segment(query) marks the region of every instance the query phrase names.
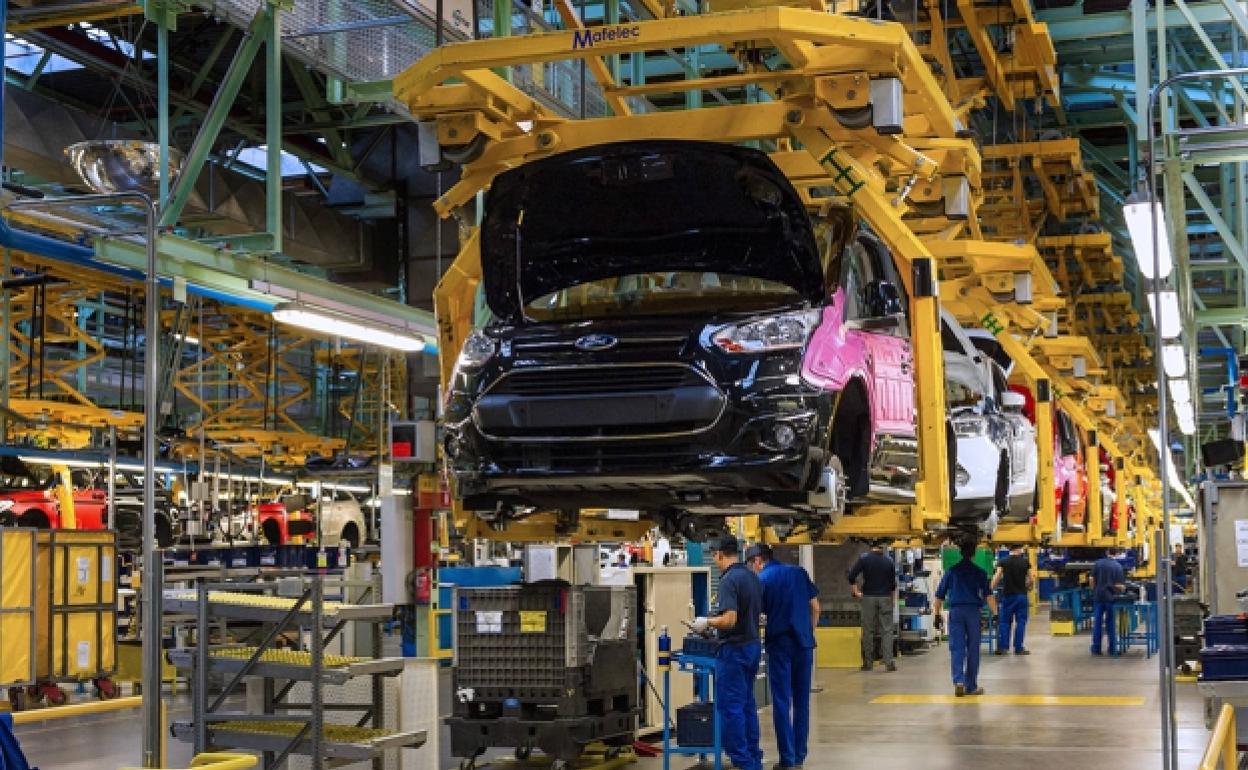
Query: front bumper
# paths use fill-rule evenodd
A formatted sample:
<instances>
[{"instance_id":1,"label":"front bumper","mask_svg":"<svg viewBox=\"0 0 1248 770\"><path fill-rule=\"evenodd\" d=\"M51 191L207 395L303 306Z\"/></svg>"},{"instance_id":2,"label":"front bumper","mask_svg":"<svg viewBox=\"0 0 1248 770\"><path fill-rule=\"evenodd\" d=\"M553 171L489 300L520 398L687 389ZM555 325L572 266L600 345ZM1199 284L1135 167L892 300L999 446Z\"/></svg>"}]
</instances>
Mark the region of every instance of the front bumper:
<instances>
[{"instance_id":1,"label":"front bumper","mask_svg":"<svg viewBox=\"0 0 1248 770\"><path fill-rule=\"evenodd\" d=\"M957 481L962 483L956 483L952 509L954 516L959 518L988 516L995 509L995 500L999 471L1001 450L987 434L976 436L958 436L957 441Z\"/></svg>"},{"instance_id":2,"label":"front bumper","mask_svg":"<svg viewBox=\"0 0 1248 770\"><path fill-rule=\"evenodd\" d=\"M528 392L508 391L489 382L475 384L482 395L472 398L473 382L451 394L444 441L458 495L471 510L490 510L499 504L564 508L619 507L654 509L676 505L738 505L762 502L785 504L805 500L807 488L823 462L834 394L808 384L798 376L801 360L797 351L778 355L743 357L725 368L722 361L694 360L660 365L694 373L684 379L629 378L627 365L600 364L568 370L569 385L526 385ZM596 370L597 379L584 375Z\"/></svg>"}]
</instances>

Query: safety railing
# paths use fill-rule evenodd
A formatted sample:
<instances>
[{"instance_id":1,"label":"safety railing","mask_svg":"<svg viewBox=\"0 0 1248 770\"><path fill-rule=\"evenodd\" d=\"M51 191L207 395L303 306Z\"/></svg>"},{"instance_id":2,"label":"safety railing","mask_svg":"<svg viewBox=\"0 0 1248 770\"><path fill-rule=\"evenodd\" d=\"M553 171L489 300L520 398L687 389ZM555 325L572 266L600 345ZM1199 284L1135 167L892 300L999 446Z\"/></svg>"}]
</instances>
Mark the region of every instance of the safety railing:
<instances>
[{"instance_id":1,"label":"safety railing","mask_svg":"<svg viewBox=\"0 0 1248 770\"><path fill-rule=\"evenodd\" d=\"M1236 721L1234 708L1226 703L1222 708L1199 766L1199 770L1234 770L1238 767L1238 755Z\"/></svg>"}]
</instances>

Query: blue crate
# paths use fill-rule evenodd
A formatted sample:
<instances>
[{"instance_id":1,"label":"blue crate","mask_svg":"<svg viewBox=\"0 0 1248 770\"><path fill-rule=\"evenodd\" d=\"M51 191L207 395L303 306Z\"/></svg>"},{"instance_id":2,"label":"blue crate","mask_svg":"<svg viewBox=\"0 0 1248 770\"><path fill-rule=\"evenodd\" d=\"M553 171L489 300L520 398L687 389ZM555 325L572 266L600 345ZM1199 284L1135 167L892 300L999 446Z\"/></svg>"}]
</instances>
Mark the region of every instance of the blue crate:
<instances>
[{"instance_id":1,"label":"blue crate","mask_svg":"<svg viewBox=\"0 0 1248 770\"><path fill-rule=\"evenodd\" d=\"M1226 615L1208 617L1204 622L1204 628L1203 632L1205 645L1211 647L1225 645L1248 645L1248 622L1238 616Z\"/></svg>"},{"instance_id":2,"label":"blue crate","mask_svg":"<svg viewBox=\"0 0 1248 770\"><path fill-rule=\"evenodd\" d=\"M1203 648L1200 653L1201 671L1201 679L1208 681L1219 681L1248 679L1248 645L1222 645Z\"/></svg>"},{"instance_id":3,"label":"blue crate","mask_svg":"<svg viewBox=\"0 0 1248 770\"><path fill-rule=\"evenodd\" d=\"M689 634L684 638L680 652L686 655L701 657L715 657L722 642L714 638L706 638L696 634Z\"/></svg>"},{"instance_id":4,"label":"blue crate","mask_svg":"<svg viewBox=\"0 0 1248 770\"><path fill-rule=\"evenodd\" d=\"M714 745L714 704L706 702L688 704L677 709L677 745L683 747L709 747Z\"/></svg>"},{"instance_id":5,"label":"blue crate","mask_svg":"<svg viewBox=\"0 0 1248 770\"><path fill-rule=\"evenodd\" d=\"M257 560L257 566L264 567L276 567L280 566L281 556L281 549L277 546L256 546Z\"/></svg>"},{"instance_id":6,"label":"blue crate","mask_svg":"<svg viewBox=\"0 0 1248 770\"><path fill-rule=\"evenodd\" d=\"M231 568L249 568L259 566L259 547L255 546L238 546L228 550L228 566Z\"/></svg>"}]
</instances>

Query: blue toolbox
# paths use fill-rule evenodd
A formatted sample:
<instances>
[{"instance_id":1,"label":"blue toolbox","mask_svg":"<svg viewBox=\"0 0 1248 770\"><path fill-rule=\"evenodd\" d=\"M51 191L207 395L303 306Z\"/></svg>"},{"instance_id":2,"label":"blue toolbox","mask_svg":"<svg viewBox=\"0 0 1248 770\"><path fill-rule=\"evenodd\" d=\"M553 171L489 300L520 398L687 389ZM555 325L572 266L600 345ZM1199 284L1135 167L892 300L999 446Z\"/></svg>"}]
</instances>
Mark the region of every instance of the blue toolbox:
<instances>
[{"instance_id":1,"label":"blue toolbox","mask_svg":"<svg viewBox=\"0 0 1248 770\"><path fill-rule=\"evenodd\" d=\"M1203 648L1200 653L1201 673L1201 679L1207 681L1220 681L1248 679L1248 645L1221 645Z\"/></svg>"},{"instance_id":2,"label":"blue toolbox","mask_svg":"<svg viewBox=\"0 0 1248 770\"><path fill-rule=\"evenodd\" d=\"M1243 645L1248 646L1248 620L1237 615L1214 615L1204 620L1204 646L1211 647L1225 645Z\"/></svg>"}]
</instances>

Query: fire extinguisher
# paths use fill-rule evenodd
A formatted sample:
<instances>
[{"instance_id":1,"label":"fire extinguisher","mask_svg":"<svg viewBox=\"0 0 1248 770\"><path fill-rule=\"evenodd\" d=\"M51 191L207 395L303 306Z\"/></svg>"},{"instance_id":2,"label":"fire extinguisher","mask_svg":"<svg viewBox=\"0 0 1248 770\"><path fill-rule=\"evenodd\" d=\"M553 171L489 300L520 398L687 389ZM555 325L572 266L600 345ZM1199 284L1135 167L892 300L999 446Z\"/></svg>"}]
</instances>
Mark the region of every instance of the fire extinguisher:
<instances>
[{"instance_id":1,"label":"fire extinguisher","mask_svg":"<svg viewBox=\"0 0 1248 770\"><path fill-rule=\"evenodd\" d=\"M414 577L414 588L413 593L415 604L427 605L431 602L432 580L431 570L423 567L415 570Z\"/></svg>"}]
</instances>

